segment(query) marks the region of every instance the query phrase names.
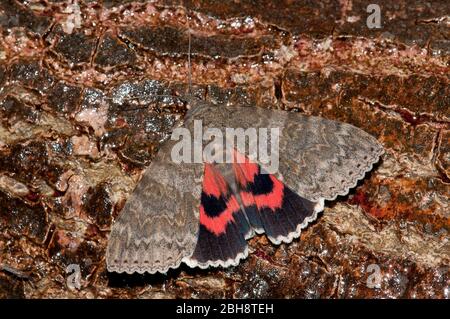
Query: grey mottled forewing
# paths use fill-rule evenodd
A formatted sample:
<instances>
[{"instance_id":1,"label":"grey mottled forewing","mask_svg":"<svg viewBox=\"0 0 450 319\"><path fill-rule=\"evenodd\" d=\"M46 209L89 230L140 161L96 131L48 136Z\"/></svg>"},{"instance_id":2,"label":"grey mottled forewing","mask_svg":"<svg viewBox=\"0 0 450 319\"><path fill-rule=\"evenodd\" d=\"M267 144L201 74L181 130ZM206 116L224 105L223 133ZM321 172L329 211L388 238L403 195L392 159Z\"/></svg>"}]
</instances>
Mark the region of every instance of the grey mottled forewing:
<instances>
[{"instance_id":1,"label":"grey mottled forewing","mask_svg":"<svg viewBox=\"0 0 450 319\"><path fill-rule=\"evenodd\" d=\"M333 200L339 195L346 195L350 189L356 186L357 182L365 176L366 172L370 171L384 151L382 147L375 138L364 131L350 124L327 120L319 117L308 117L296 114L287 118L280 141L280 172L283 176L285 184L292 187L305 197L313 201L323 198L327 200Z\"/></svg>"},{"instance_id":2,"label":"grey mottled forewing","mask_svg":"<svg viewBox=\"0 0 450 319\"><path fill-rule=\"evenodd\" d=\"M179 164L172 162L170 155L172 147L175 142L168 140L161 148L156 157L146 170L136 188L128 199L123 209L114 224L109 239L106 255L107 267L109 271L132 273L156 272L165 273L170 268L177 268L185 257L191 256L196 246L199 224L199 210L201 190L202 171L202 164Z\"/></svg>"},{"instance_id":3,"label":"grey mottled forewing","mask_svg":"<svg viewBox=\"0 0 450 319\"><path fill-rule=\"evenodd\" d=\"M310 201L317 202L324 200L333 200L339 195L344 195L357 184L379 159L384 150L375 138L359 128L348 124L325 119L320 117L308 116L299 113L246 107L229 107L220 106L216 107L204 108L198 113L197 118L202 119L206 127L263 128L280 128L279 157L279 170L276 175L288 187Z\"/></svg>"}]
</instances>

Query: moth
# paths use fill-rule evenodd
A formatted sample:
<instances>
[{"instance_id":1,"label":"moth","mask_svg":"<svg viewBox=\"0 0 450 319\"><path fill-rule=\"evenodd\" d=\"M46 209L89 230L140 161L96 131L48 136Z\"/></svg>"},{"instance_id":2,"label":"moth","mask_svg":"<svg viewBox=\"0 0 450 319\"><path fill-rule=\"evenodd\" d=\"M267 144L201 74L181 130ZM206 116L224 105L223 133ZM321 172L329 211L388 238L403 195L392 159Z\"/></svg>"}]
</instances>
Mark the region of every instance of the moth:
<instances>
[{"instance_id":1,"label":"moth","mask_svg":"<svg viewBox=\"0 0 450 319\"><path fill-rule=\"evenodd\" d=\"M351 125L321 118L297 113L253 107L213 105L189 94L183 98L189 106L186 116L174 129L186 129L195 140L196 121L201 121L204 128L219 131L223 138L228 128L248 130L275 129L278 133L276 146L272 138L268 143L270 147L275 146L278 166L275 171L269 170L267 163L251 156L249 143L245 142L242 148L219 147L205 138L200 141L202 148L211 147L214 159L222 157L230 160L222 162L203 157L191 163L181 162L173 157L173 151L179 141L171 139L163 143L120 213L111 230L106 253L107 271L123 273L165 273L170 269L179 267L181 263L200 268L234 266L249 255L247 240L256 234L265 234L273 244L289 243L300 236L302 230L324 210L325 200L332 201L339 195L346 195L379 159L384 151L376 139L362 130ZM188 40L189 92L191 92L191 34L188 24Z\"/></svg>"},{"instance_id":2,"label":"moth","mask_svg":"<svg viewBox=\"0 0 450 319\"><path fill-rule=\"evenodd\" d=\"M223 131L227 128L277 128L280 134L278 144L279 167L275 173L266 173L264 164L249 158L245 151L233 149L226 154L232 158L231 163L200 162L196 163L180 163L172 159L171 153L178 140L169 140L164 143L149 166L112 227L106 254L107 269L112 272L139 273L165 273L171 268L177 268L182 263L199 268L235 266L248 255L247 240L256 234L264 233L273 244L289 243L300 236L301 231L323 211L325 201L335 200L338 195L344 195L357 184L379 159L384 150L376 139L364 131L348 124L298 113L254 107L215 106L189 96L188 102L191 107L183 121L178 126L193 132L195 121L201 120L204 128L214 128Z\"/></svg>"}]
</instances>

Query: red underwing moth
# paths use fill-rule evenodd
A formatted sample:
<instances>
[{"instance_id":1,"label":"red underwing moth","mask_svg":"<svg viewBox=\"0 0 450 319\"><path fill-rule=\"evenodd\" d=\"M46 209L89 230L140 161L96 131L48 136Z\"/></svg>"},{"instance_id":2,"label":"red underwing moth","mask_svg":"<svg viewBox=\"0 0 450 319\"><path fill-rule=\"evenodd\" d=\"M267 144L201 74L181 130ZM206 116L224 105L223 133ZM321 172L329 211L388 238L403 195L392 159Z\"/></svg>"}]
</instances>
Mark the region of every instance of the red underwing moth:
<instances>
[{"instance_id":1,"label":"red underwing moth","mask_svg":"<svg viewBox=\"0 0 450 319\"><path fill-rule=\"evenodd\" d=\"M247 240L256 234L265 233L273 244L289 243L300 236L301 231L323 211L325 200L334 201L338 195L344 195L357 184L379 159L384 150L376 139L360 129L348 124L296 113L253 107L233 107L222 105L216 106L188 95L185 99L190 108L185 118L174 129L188 136L189 143L183 151L183 160L173 155L179 151L180 142L173 138L165 142L149 166L115 222L111 231L106 254L107 269L114 272L163 273L184 263L190 266L203 268L220 266L225 267L236 265L248 255ZM263 133L265 129L278 134L258 140L266 142L266 150L271 149L271 155L276 154L276 169L262 156L253 156L251 139L241 137L250 132ZM198 122L210 133L199 137L197 131ZM189 36L188 66L190 71L190 31ZM234 138L241 139L242 145L234 146ZM227 136L231 128L235 134Z\"/></svg>"},{"instance_id":2,"label":"red underwing moth","mask_svg":"<svg viewBox=\"0 0 450 319\"><path fill-rule=\"evenodd\" d=\"M215 106L191 97L187 100L191 107L185 118L177 127L193 133L197 120L205 127L224 132L229 128L255 129L266 128L279 130L278 151L278 170L268 174L267 164L252 158L246 149L224 148L217 150L226 158L231 158L231 162L197 161L190 164L173 160L172 151L179 141L169 140L164 143L146 171L115 222L110 235L106 256L108 271L132 273L165 273L171 268L176 268L183 262L190 266L203 268L220 266L225 267L236 265L248 255L247 240L255 234L265 233L273 244L290 243L323 210L325 200L332 201L339 195L345 195L372 167L384 151L375 138L360 129L348 124L296 113L252 107ZM208 142L203 140L203 148Z\"/></svg>"}]
</instances>

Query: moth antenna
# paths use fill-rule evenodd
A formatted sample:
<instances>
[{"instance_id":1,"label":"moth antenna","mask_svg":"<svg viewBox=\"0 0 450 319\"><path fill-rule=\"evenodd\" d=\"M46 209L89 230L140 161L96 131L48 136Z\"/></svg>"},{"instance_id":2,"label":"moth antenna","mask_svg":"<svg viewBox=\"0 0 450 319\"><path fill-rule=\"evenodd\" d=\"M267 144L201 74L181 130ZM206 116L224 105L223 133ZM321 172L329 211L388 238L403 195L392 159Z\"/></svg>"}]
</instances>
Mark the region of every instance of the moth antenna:
<instances>
[{"instance_id":1,"label":"moth antenna","mask_svg":"<svg viewBox=\"0 0 450 319\"><path fill-rule=\"evenodd\" d=\"M192 93L192 83L191 64L191 34L189 24L189 16L188 19L188 86L189 90L188 94L191 95Z\"/></svg>"},{"instance_id":2,"label":"moth antenna","mask_svg":"<svg viewBox=\"0 0 450 319\"><path fill-rule=\"evenodd\" d=\"M185 9L186 16L188 35L188 96L191 97L192 93L192 83L191 64L191 32L189 20L189 12L188 7L186 4ZM190 108L188 104L188 109Z\"/></svg>"}]
</instances>

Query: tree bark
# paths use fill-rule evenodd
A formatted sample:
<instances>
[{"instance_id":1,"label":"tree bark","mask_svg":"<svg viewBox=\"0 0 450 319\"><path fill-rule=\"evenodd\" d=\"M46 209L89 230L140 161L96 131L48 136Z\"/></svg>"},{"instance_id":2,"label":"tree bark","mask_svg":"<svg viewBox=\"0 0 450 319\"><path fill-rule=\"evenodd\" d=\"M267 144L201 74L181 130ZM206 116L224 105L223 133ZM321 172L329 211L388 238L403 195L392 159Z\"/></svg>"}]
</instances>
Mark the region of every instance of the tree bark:
<instances>
[{"instance_id":1,"label":"tree bark","mask_svg":"<svg viewBox=\"0 0 450 319\"><path fill-rule=\"evenodd\" d=\"M352 0L336 1L243 1L233 3L210 1L96 1L75 1L70 5L55 0L37 1L8 0L0 2L0 229L0 297L48 298L52 297L195 298L203 297L252 298L449 298L449 275L450 111L448 17L450 10L449 1L383 1L380 7L380 25L377 29L376 9L367 10L371 1ZM164 275L119 275L106 272L104 257L110 226L163 140L167 139L176 120L186 113L186 105L179 97L188 89L188 24L191 31L192 78L194 94L213 103L284 109L350 123L376 136L387 150L378 166L347 195L327 204L324 213L290 245L273 246L263 235L250 239L250 256L236 268L199 270L183 266ZM80 270L79 288L73 280L76 270Z\"/></svg>"}]
</instances>

